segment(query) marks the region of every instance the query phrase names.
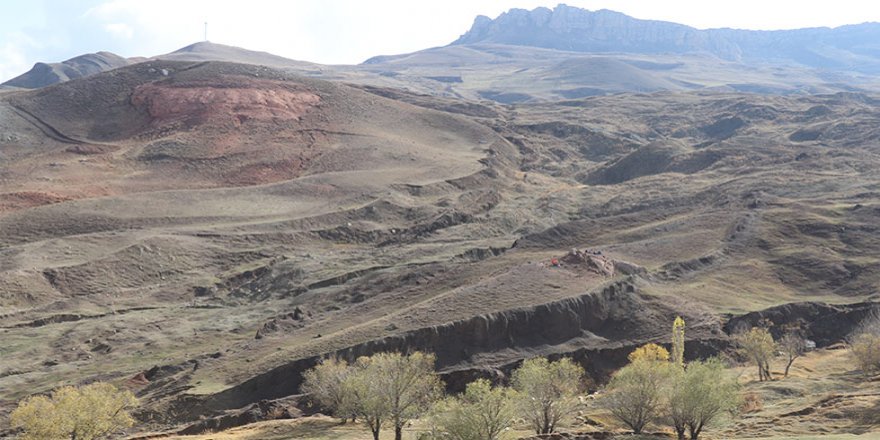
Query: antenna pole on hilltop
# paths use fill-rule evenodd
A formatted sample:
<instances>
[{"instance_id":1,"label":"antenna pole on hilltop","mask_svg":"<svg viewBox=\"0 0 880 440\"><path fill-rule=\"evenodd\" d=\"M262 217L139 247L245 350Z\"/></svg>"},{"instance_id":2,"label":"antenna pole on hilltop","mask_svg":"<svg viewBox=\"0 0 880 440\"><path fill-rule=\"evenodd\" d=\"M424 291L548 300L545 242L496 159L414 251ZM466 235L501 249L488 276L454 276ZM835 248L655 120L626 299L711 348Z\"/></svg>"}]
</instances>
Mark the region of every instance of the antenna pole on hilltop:
<instances>
[{"instance_id":1,"label":"antenna pole on hilltop","mask_svg":"<svg viewBox=\"0 0 880 440\"><path fill-rule=\"evenodd\" d=\"M206 21L204 24L204 41L208 42L207 35L207 28L208 24Z\"/></svg>"}]
</instances>

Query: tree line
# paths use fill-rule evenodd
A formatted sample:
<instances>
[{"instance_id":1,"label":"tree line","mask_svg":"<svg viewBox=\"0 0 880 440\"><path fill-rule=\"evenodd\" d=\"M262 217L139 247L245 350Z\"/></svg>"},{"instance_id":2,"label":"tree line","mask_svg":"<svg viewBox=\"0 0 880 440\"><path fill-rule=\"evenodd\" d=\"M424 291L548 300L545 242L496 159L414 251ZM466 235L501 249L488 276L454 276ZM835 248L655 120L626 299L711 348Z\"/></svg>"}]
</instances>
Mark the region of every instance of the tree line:
<instances>
[{"instance_id":1,"label":"tree line","mask_svg":"<svg viewBox=\"0 0 880 440\"><path fill-rule=\"evenodd\" d=\"M396 440L401 440L403 428L415 418L427 421L429 439L470 440L496 440L517 424L526 424L538 434L550 434L585 408L585 371L568 357L553 361L541 357L526 360L509 376L509 386L496 385L485 379L479 379L467 385L464 393L445 396L443 384L434 368L435 356L417 352L411 354L379 353L350 363L331 357L304 373L303 392L309 394L314 401L343 420L359 421L367 425L376 440L383 428L393 428ZM595 401L635 433L640 433L651 424L666 424L681 438L697 439L706 427L734 414L741 401L738 382L717 358L685 363L684 358L685 323L680 317L673 322L670 351L656 344L645 344L630 353L627 365L617 371ZM10 424L27 440L91 440L106 437L136 424L131 412L139 403L131 392L106 383L97 382L79 387L64 386L44 395L36 395L23 399L10 416ZM777 341L765 326L757 326L734 336L738 353L757 367L759 381L772 380L769 362L781 353L785 363L783 376L787 376L794 361L807 351L807 340L794 329L788 329ZM880 372L880 314L875 312L864 318L847 340L855 361L864 374Z\"/></svg>"},{"instance_id":2,"label":"tree line","mask_svg":"<svg viewBox=\"0 0 880 440\"><path fill-rule=\"evenodd\" d=\"M401 440L403 427L416 418L427 420L429 436L439 439L464 440L496 440L518 420L524 421L538 434L552 433L584 407L585 370L567 357L554 361L539 357L526 360L510 374L509 386L494 385L483 378L468 384L463 394L444 397L439 376L434 370L434 355L416 352L411 354L383 353L360 358L351 364L332 357L305 373L302 390L318 404L344 420L360 420L368 426L376 440L385 425L394 430L396 440ZM637 348L629 357L630 363L616 373L599 400L608 411L638 434L650 423L667 421L682 440L686 434L696 440L705 427L738 407L739 385L720 360L712 359L684 364L684 321L678 317L672 325L672 355L660 345L650 344Z\"/></svg>"},{"instance_id":3,"label":"tree line","mask_svg":"<svg viewBox=\"0 0 880 440\"><path fill-rule=\"evenodd\" d=\"M384 426L394 429L396 440L400 440L403 427L416 418L425 420L429 438L459 440L495 440L514 426L515 421L528 424L536 434L550 434L585 407L585 374L583 368L568 358L552 361L540 357L527 360L509 376L509 386L495 385L483 378L470 383L462 394L444 396L442 383L434 369L434 355L417 352L411 354L383 353L360 358L352 364L331 357L305 373L303 389L318 404L342 419L360 420L369 426L375 440ZM743 402L738 380L719 357L685 363L685 321L677 316L672 325L670 350L653 343L636 348L628 357L628 364L613 374L605 389L593 396L599 406L638 435L650 424L670 426L679 439L698 440L706 427L734 417ZM766 326L758 326L735 335L732 339L740 356L756 365L759 381L772 380L769 362L781 354L785 363L783 376L787 377L793 362L808 350L807 340L794 328L790 328L776 341ZM880 369L880 316L865 320L850 340L850 347L864 372Z\"/></svg>"},{"instance_id":4,"label":"tree line","mask_svg":"<svg viewBox=\"0 0 880 440\"><path fill-rule=\"evenodd\" d=\"M415 352L410 354L382 353L360 358L351 363L331 357L305 373L302 388L314 401L343 420L361 420L371 430L374 440L378 440L382 427L393 429L396 440L401 440L403 428L413 419L424 418L430 421L433 436L456 440L495 439L511 427L517 418L523 419L539 434L554 432L559 424L571 417L579 408L579 398L584 390L585 370L567 357L553 362L545 358L527 359L511 376L510 387L493 386L488 380L480 379L469 384L461 395L444 396L442 382L434 369L435 357L430 354Z\"/></svg>"}]
</instances>

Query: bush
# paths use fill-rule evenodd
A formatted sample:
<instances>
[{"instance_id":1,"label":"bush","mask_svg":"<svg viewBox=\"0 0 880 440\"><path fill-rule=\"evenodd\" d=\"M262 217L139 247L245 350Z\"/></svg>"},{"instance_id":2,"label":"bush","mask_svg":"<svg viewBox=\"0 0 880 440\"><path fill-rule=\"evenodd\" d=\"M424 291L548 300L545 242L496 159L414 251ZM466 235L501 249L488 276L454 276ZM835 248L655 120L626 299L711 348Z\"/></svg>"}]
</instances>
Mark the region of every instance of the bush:
<instances>
[{"instance_id":1,"label":"bush","mask_svg":"<svg viewBox=\"0 0 880 440\"><path fill-rule=\"evenodd\" d=\"M867 316L859 325L849 338L850 349L853 354L860 369L866 374L876 371L880 371L880 312L875 311Z\"/></svg>"},{"instance_id":2,"label":"bush","mask_svg":"<svg viewBox=\"0 0 880 440\"><path fill-rule=\"evenodd\" d=\"M137 405L137 401L132 393L126 390L120 390L108 383L95 383L78 388L69 386L57 389L48 396L33 396L23 400L11 414L11 426L24 430L22 440L54 440L61 439L92 440L108 436L135 423L128 411Z\"/></svg>"},{"instance_id":3,"label":"bush","mask_svg":"<svg viewBox=\"0 0 880 440\"><path fill-rule=\"evenodd\" d=\"M868 333L863 333L854 337L850 345L851 350L861 370L867 374L880 370L880 335Z\"/></svg>"},{"instance_id":4,"label":"bush","mask_svg":"<svg viewBox=\"0 0 880 440\"><path fill-rule=\"evenodd\" d=\"M759 394L754 392L749 392L744 394L740 403L739 412L744 413L748 413L757 412L763 409L763 400Z\"/></svg>"}]
</instances>

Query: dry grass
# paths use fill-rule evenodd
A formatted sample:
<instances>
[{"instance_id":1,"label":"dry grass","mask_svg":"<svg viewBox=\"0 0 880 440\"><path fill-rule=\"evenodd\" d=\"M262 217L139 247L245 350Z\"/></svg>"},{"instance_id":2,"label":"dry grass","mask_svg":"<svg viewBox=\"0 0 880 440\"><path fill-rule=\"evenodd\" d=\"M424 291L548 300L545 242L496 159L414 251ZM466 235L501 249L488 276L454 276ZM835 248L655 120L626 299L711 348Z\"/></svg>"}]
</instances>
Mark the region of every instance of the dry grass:
<instances>
[{"instance_id":1,"label":"dry grass","mask_svg":"<svg viewBox=\"0 0 880 440\"><path fill-rule=\"evenodd\" d=\"M782 378L782 361L778 359L771 366L776 380L768 382L758 382L753 368L745 367L738 369L747 392L759 395L763 402L763 409L743 415L735 424L724 430L724 435L739 438L807 438L811 435L836 435L842 438L873 438L880 435L880 381L867 379L855 368L851 353L843 349L830 350L817 350L794 362L789 378Z\"/></svg>"},{"instance_id":2,"label":"dry grass","mask_svg":"<svg viewBox=\"0 0 880 440\"><path fill-rule=\"evenodd\" d=\"M49 192L80 199L0 212L0 323L4 344L0 358L0 400L7 404L29 393L44 391L63 381L78 382L95 378L125 379L158 364L183 366L174 389L202 395L216 393L288 362L393 335L466 318L578 296L609 281L594 275L540 266L574 247L595 249L645 267L652 275L639 284L643 292L663 297L654 303L710 313L750 311L792 300L847 302L869 298L880 284L880 241L876 232L877 151L866 141L880 121L876 107L854 99L690 94L626 95L508 108L485 106L501 116L477 120L424 109L457 102L409 95L395 101L336 84L290 77L286 73L210 64L189 70L181 81L211 77L228 68L235 78L271 74L311 88L323 104L297 121L236 126L148 127L135 136L112 139L117 151L87 156L73 154L18 116L6 102L22 93L5 93L0 104L0 130L18 135L0 168L0 193ZM306 139L320 152L300 175L265 174L267 184L249 186L217 180L217 176L236 172L237 157L205 160L214 147L246 148L247 161L280 165ZM52 88L95 98L42 108L39 98L27 102L48 121L78 137L104 132L81 106L114 98L92 80ZM588 177L638 150L669 141L677 146L662 173L635 167L623 171L632 178L615 185L585 185ZM300 306L313 314L301 327L257 341L253 335L267 321ZM201 159L140 161L146 145L159 138L182 141L184 152ZM851 123L852 130L830 130L820 143L792 144L787 135L805 124ZM745 115L749 123L728 139L716 139L700 130L733 113ZM711 167L692 173L684 164L708 151L720 157ZM529 348L473 355L500 362L527 355ZM20 325L66 314L79 319L33 327ZM581 340L536 349L562 351L584 348ZM805 112L821 103L831 113L805 121ZM665 334L666 329L630 329L630 334ZM202 298L193 296L196 287L215 288ZM93 351L100 341L113 347L109 353ZM154 309L113 314L136 306ZM106 118L122 115L109 105ZM765 413L779 399L765 399Z\"/></svg>"}]
</instances>

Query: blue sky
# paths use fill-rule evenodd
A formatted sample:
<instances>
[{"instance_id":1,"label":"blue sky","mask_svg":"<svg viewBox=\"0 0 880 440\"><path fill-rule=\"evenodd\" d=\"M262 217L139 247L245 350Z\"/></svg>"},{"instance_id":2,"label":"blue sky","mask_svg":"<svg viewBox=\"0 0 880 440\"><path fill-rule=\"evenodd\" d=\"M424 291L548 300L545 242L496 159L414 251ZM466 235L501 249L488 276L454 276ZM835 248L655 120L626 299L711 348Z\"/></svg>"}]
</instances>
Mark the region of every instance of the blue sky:
<instances>
[{"instance_id":1,"label":"blue sky","mask_svg":"<svg viewBox=\"0 0 880 440\"><path fill-rule=\"evenodd\" d=\"M0 82L27 71L36 61L57 62L85 53L105 50L124 56L150 56L169 52L203 39L203 22L209 22L208 39L214 42L270 52L290 58L329 64L354 64L375 55L403 53L449 43L469 28L475 16L480 14L494 17L513 7L531 9L538 6L552 7L560 1L520 0L309 0L288 1L274 0L91 0L0 0ZM569 0L567 4L593 10L605 8L620 11L639 18L672 21L700 28L729 27L756 29L783 29L818 26L834 26L880 20L880 3L866 0L838 0L831 2L772 0L713 1L706 0Z\"/></svg>"}]
</instances>

